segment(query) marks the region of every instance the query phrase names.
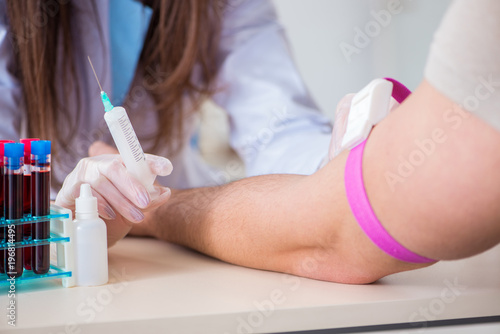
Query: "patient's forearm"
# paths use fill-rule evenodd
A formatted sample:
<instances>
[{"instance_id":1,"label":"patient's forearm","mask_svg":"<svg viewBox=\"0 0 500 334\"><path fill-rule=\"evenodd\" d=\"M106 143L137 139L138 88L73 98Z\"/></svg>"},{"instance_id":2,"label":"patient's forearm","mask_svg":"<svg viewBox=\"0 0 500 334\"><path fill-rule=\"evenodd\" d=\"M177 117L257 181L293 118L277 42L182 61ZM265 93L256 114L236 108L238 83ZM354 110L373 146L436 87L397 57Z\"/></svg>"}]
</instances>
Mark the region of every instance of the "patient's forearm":
<instances>
[{"instance_id":1,"label":"patient's forearm","mask_svg":"<svg viewBox=\"0 0 500 334\"><path fill-rule=\"evenodd\" d=\"M228 262L251 267L288 272L291 272L292 258L297 254L313 246L317 241L314 232L319 219L315 219L316 212L321 211L310 203L314 193L307 193L305 188L307 184L305 176L291 175L269 175L250 178L219 187L175 191L170 201L155 213L156 221L148 223L153 226L153 233L156 237L192 248Z\"/></svg>"}]
</instances>

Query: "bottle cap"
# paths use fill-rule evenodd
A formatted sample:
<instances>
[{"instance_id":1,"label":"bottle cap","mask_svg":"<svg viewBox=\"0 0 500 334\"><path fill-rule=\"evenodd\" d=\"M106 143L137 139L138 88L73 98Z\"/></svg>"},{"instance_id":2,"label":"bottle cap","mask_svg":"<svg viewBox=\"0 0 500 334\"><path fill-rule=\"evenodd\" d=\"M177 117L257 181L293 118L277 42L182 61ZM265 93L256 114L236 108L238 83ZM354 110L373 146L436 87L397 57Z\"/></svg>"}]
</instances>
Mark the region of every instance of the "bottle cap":
<instances>
[{"instance_id":1,"label":"bottle cap","mask_svg":"<svg viewBox=\"0 0 500 334\"><path fill-rule=\"evenodd\" d=\"M0 166L3 166L4 150L4 144L7 143L16 143L12 140L0 140Z\"/></svg>"},{"instance_id":2,"label":"bottle cap","mask_svg":"<svg viewBox=\"0 0 500 334\"><path fill-rule=\"evenodd\" d=\"M10 159L6 160L9 164L6 166L10 169L17 169L21 167L23 165L19 159L24 158L24 144L20 143L5 143L4 146L4 157Z\"/></svg>"},{"instance_id":3,"label":"bottle cap","mask_svg":"<svg viewBox=\"0 0 500 334\"><path fill-rule=\"evenodd\" d=\"M22 138L24 139L20 139L20 143L24 144L24 159L25 164L27 164L31 163L31 142L35 141L39 141L39 138Z\"/></svg>"},{"instance_id":4,"label":"bottle cap","mask_svg":"<svg viewBox=\"0 0 500 334\"><path fill-rule=\"evenodd\" d=\"M45 156L51 154L51 141L43 140L38 140L40 141L35 141L31 142L31 153L32 155Z\"/></svg>"},{"instance_id":5,"label":"bottle cap","mask_svg":"<svg viewBox=\"0 0 500 334\"><path fill-rule=\"evenodd\" d=\"M75 201L75 207L76 205L75 212L78 214L97 213L97 198L93 196L90 185L86 183L81 184L80 191L80 195Z\"/></svg>"},{"instance_id":6,"label":"bottle cap","mask_svg":"<svg viewBox=\"0 0 500 334\"><path fill-rule=\"evenodd\" d=\"M14 158L19 158L24 157L24 144L18 143L5 143L4 146L4 155L5 157Z\"/></svg>"},{"instance_id":7,"label":"bottle cap","mask_svg":"<svg viewBox=\"0 0 500 334\"><path fill-rule=\"evenodd\" d=\"M48 157L51 153L51 141L41 140L39 141L35 141L31 142L31 162L36 165L38 163L46 163Z\"/></svg>"}]
</instances>

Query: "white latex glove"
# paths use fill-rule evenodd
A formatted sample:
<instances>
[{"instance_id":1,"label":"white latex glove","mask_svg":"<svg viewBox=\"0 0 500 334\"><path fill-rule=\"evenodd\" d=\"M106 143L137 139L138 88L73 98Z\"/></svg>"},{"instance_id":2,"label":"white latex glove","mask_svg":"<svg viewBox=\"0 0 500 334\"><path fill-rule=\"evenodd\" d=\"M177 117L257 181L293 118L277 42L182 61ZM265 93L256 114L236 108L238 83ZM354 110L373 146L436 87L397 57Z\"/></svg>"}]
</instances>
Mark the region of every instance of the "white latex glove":
<instances>
[{"instance_id":1,"label":"white latex glove","mask_svg":"<svg viewBox=\"0 0 500 334\"><path fill-rule=\"evenodd\" d=\"M337 156L341 153L341 146L344 135L345 135L348 124L348 118L351 106L352 99L356 94L348 94L342 98L338 104L336 109L333 129L329 151L329 160L331 160ZM390 110L391 112L397 108L400 104L396 100L391 97L390 106Z\"/></svg>"},{"instance_id":2,"label":"white latex glove","mask_svg":"<svg viewBox=\"0 0 500 334\"><path fill-rule=\"evenodd\" d=\"M75 206L75 199L79 197L81 183L90 183L93 195L97 198L99 215L105 220L108 226L108 241L109 247L123 237L130 231L133 223L140 223L144 218L143 212L157 207L169 200L171 189L155 184L155 188L160 195L152 201L149 194L144 186L127 172L126 168L115 148L109 146L101 142L95 142L89 150L90 157L82 159L75 168L66 178L61 189L57 195L55 203L60 206L74 210ZM171 163L167 158L146 154L146 160L153 174L161 176L169 175L173 168ZM101 154L112 152L116 154Z\"/></svg>"}]
</instances>

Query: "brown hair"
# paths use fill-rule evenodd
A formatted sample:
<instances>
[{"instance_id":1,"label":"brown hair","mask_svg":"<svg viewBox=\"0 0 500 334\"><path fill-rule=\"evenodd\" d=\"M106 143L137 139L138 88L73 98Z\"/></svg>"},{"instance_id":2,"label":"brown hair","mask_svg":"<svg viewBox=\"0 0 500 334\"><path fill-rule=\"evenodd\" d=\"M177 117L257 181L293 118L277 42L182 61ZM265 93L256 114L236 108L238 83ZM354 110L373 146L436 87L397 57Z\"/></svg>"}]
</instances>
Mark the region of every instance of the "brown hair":
<instances>
[{"instance_id":1,"label":"brown hair","mask_svg":"<svg viewBox=\"0 0 500 334\"><path fill-rule=\"evenodd\" d=\"M221 13L223 6L220 0L142 0L154 10L139 61L139 66L144 76L146 89L153 99L158 116L159 128L163 129L155 138L154 150L160 145L166 145L172 150L177 150L182 142L182 125L188 112L192 112L206 96L213 94L213 83L217 72L216 56L221 23ZM17 73L23 88L25 106L28 123L28 136L52 140L57 143L56 147L65 151L73 137L74 131L79 118L79 109L76 118L69 116L69 104L65 97L72 91L76 92L79 106L78 83L76 79L76 68L74 51L75 37L71 27L71 17L74 9L70 0L7 0L8 17L17 61ZM66 138L57 127L61 120L70 125ZM199 67L201 81L195 82L191 81L194 66ZM193 110L184 110L183 98L188 98ZM165 73L164 77L157 78L154 73ZM57 93L57 87L63 87L63 92ZM96 4L92 2L95 14L97 15ZM173 143L179 144L174 148Z\"/></svg>"}]
</instances>

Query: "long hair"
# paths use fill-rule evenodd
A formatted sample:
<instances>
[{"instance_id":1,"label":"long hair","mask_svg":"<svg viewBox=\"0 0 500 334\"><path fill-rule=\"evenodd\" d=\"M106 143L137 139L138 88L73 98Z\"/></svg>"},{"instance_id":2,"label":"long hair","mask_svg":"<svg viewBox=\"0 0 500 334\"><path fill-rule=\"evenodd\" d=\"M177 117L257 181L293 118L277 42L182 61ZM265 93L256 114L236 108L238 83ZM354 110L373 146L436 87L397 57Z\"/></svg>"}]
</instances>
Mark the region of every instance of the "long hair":
<instances>
[{"instance_id":1,"label":"long hair","mask_svg":"<svg viewBox=\"0 0 500 334\"><path fill-rule=\"evenodd\" d=\"M173 151L177 150L182 144L184 120L200 103L204 98L213 94L213 85L217 72L216 60L223 7L221 0L142 0L144 4L151 7L153 11L150 24L140 57L138 67L143 73L147 92L152 96L158 117L158 128L162 130L155 136L153 151L161 145L169 147ZM71 29L72 16L75 9L71 0L7 0L7 9L17 65L16 74L22 85L24 102L28 124L28 136L52 140L60 150L66 151L74 137L80 110L69 112L69 104L65 97L71 92L76 92L78 101L80 98L78 80L76 80L75 42L78 38ZM57 127L62 119L70 131L61 131ZM43 24L34 25L30 18L43 18ZM187 98L192 110L186 110L183 102ZM199 74L195 83L192 79L194 68ZM90 0L97 16L97 12L94 0ZM62 86L64 91L58 93L57 88ZM162 77L158 78L157 73L163 73ZM177 147L173 147L174 143L178 143Z\"/></svg>"}]
</instances>

